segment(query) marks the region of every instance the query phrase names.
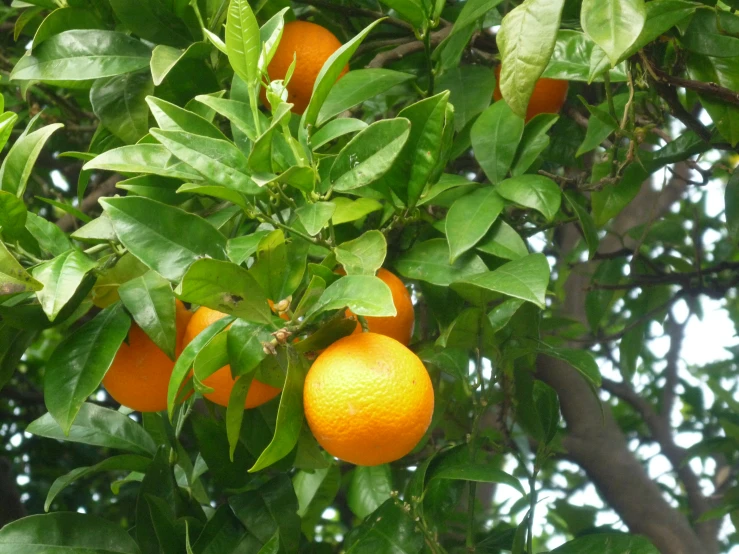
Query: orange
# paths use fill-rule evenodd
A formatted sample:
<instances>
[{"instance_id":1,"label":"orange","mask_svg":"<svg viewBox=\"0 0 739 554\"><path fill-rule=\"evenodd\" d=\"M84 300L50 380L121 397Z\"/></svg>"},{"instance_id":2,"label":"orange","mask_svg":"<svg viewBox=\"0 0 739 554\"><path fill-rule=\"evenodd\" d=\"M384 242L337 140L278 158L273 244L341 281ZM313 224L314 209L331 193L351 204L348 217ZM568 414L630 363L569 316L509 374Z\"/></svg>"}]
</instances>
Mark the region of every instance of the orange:
<instances>
[{"instance_id":1,"label":"orange","mask_svg":"<svg viewBox=\"0 0 739 554\"><path fill-rule=\"evenodd\" d=\"M557 114L566 100L568 88L568 81L546 78L540 78L536 83L528 105L525 120L527 122L537 115L544 113ZM499 84L501 67L499 64L495 69L496 83L493 97L496 102L502 98Z\"/></svg>"},{"instance_id":2,"label":"orange","mask_svg":"<svg viewBox=\"0 0 739 554\"><path fill-rule=\"evenodd\" d=\"M304 410L310 429L321 446L331 455L357 465L371 466L391 462L408 454L418 443L428 428L433 414L434 394L431 380L421 360L410 350L395 339L375 333L362 333L345 337L332 344L315 360L306 377L304 388Z\"/></svg>"},{"instance_id":3,"label":"orange","mask_svg":"<svg viewBox=\"0 0 739 554\"><path fill-rule=\"evenodd\" d=\"M288 95L288 102L294 104L292 111L298 114L302 114L308 106L316 79L323 65L330 56L342 46L341 42L327 29L319 25L304 21L294 21L286 24L278 47L267 69L268 74L271 80L279 80L284 79L295 55L296 65L287 87ZM264 105L268 106L266 94L262 89L261 100ZM349 71L348 64L343 70L339 78Z\"/></svg>"},{"instance_id":4,"label":"orange","mask_svg":"<svg viewBox=\"0 0 739 554\"><path fill-rule=\"evenodd\" d=\"M202 381L207 386L215 390L211 393L203 395L214 403L227 407L230 394L235 382L231 375L231 367L227 364ZM201 332L212 323L226 316L226 314L202 306L196 311L186 329L183 338L183 347L187 345ZM263 383L254 379L251 384L245 402L245 408L253 408L265 403L279 394L281 389Z\"/></svg>"},{"instance_id":5,"label":"orange","mask_svg":"<svg viewBox=\"0 0 739 554\"><path fill-rule=\"evenodd\" d=\"M158 347L138 325L133 324L129 330L128 342L121 345L111 366L103 379L103 384L108 393L120 404L141 412L155 412L167 409L167 393L171 374L175 363ZM179 300L176 300L176 329L177 333L176 354L179 355L183 347L183 335L192 315Z\"/></svg>"},{"instance_id":6,"label":"orange","mask_svg":"<svg viewBox=\"0 0 739 554\"><path fill-rule=\"evenodd\" d=\"M382 317L366 317L369 331L391 337L407 346L410 342L414 324L414 309L410 295L404 283L395 275L382 267L377 273L377 277L387 284L391 291L394 304L397 312L396 316ZM362 333L362 327L358 324L353 334ZM347 317L353 316L352 311L346 310Z\"/></svg>"}]
</instances>

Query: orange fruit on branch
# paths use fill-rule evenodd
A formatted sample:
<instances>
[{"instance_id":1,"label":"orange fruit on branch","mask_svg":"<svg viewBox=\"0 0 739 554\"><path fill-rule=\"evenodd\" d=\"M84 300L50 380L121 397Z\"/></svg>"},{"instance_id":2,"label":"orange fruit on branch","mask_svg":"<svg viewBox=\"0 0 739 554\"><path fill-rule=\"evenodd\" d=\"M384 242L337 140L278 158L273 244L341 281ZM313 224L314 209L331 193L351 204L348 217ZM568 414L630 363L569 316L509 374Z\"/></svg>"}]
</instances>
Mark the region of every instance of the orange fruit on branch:
<instances>
[{"instance_id":1,"label":"orange fruit on branch","mask_svg":"<svg viewBox=\"0 0 739 554\"><path fill-rule=\"evenodd\" d=\"M111 366L103 379L103 385L111 397L124 406L142 412L155 412L167 409L167 393L171 374L175 364L149 337L135 322L129 330L128 342L121 345ZM180 301L176 299L176 355L179 355L183 347L183 336L192 314Z\"/></svg>"},{"instance_id":2,"label":"orange fruit on branch","mask_svg":"<svg viewBox=\"0 0 739 554\"><path fill-rule=\"evenodd\" d=\"M287 101L294 104L292 111L298 114L302 114L309 104L312 94L314 85L320 71L327 59L342 46L341 42L327 29L319 25L304 21L295 21L285 24L282 36L277 49L266 70L271 80L279 80L284 79L295 57L296 65L287 87L288 95ZM265 90L261 90L261 100L264 105L268 106ZM348 64L343 70L339 78L349 71Z\"/></svg>"},{"instance_id":3,"label":"orange fruit on branch","mask_svg":"<svg viewBox=\"0 0 739 554\"><path fill-rule=\"evenodd\" d=\"M544 113L556 114L560 111L567 97L568 85L568 81L546 78L539 78L536 83L527 108L525 121L527 122L537 115ZM496 84L493 96L495 101L501 100L502 96L499 83L500 79L501 66L499 65L495 68Z\"/></svg>"},{"instance_id":4,"label":"orange fruit on branch","mask_svg":"<svg viewBox=\"0 0 739 554\"><path fill-rule=\"evenodd\" d=\"M226 365L203 380L203 384L213 389L213 392L203 395L209 400L227 408L230 395L236 380L232 378L230 365ZM196 311L186 328L183 339L183 347L190 343L197 335L210 325L227 315L203 306ZM254 408L267 402L279 394L281 389L253 379L250 386L245 402L245 408Z\"/></svg>"},{"instance_id":5,"label":"orange fruit on branch","mask_svg":"<svg viewBox=\"0 0 739 554\"><path fill-rule=\"evenodd\" d=\"M390 462L405 456L417 445L430 425L434 406L434 393L431 381L426 369L416 354L396 340L386 336L370 332L350 335L333 343L315 360L306 377L304 388L304 409L308 424L317 441L331 455L357 465L372 466Z\"/></svg>"}]
</instances>

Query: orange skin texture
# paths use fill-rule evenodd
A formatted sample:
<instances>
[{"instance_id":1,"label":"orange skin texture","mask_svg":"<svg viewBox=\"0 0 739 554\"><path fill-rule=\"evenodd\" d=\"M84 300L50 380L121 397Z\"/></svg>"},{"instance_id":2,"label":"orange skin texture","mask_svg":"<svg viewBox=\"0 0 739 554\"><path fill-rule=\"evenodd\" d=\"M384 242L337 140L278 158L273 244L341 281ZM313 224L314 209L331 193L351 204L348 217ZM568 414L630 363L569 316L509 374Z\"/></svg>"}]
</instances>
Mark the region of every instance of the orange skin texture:
<instances>
[{"instance_id":1,"label":"orange skin texture","mask_svg":"<svg viewBox=\"0 0 739 554\"><path fill-rule=\"evenodd\" d=\"M103 379L103 384L110 396L123 405L140 412L157 412L167 409L167 393L171 374L175 364L148 336L138 325L133 324L129 330L128 342L121 345L111 366ZM182 350L184 333L192 314L180 301L176 299L176 327L177 333L176 354L178 357Z\"/></svg>"},{"instance_id":2,"label":"orange skin texture","mask_svg":"<svg viewBox=\"0 0 739 554\"><path fill-rule=\"evenodd\" d=\"M402 281L395 275L382 267L377 273L377 277L387 284L391 291L394 304L397 312L397 316L381 317L366 317L369 331L391 337L406 346L410 343L414 324L414 310L410 294ZM357 325L353 334L363 333L361 325ZM351 318L354 314L348 309L345 314Z\"/></svg>"},{"instance_id":3,"label":"orange skin texture","mask_svg":"<svg viewBox=\"0 0 739 554\"><path fill-rule=\"evenodd\" d=\"M203 384L215 390L211 393L203 395L211 401L227 408L230 395L235 382L231 375L230 365L226 365L215 372L204 380ZM196 311L186 329L183 338L183 347L190 343L198 334L211 324L223 318L226 314L202 306ZM254 408L267 402L279 394L281 389L266 384L254 379L251 384L245 402L245 409Z\"/></svg>"},{"instance_id":4,"label":"orange skin texture","mask_svg":"<svg viewBox=\"0 0 739 554\"><path fill-rule=\"evenodd\" d=\"M332 344L315 360L307 375L304 388L304 410L310 429L321 446L331 455L356 465L372 466L394 461L408 454L419 442L430 425L434 407L434 392L428 372L416 354L394 339L374 333L362 333L345 337Z\"/></svg>"},{"instance_id":5,"label":"orange skin texture","mask_svg":"<svg viewBox=\"0 0 739 554\"><path fill-rule=\"evenodd\" d=\"M555 114L559 112L566 99L568 88L568 81L546 78L540 78L536 84L528 105L525 120L527 122L537 115L544 113ZM499 82L501 67L499 64L495 69L496 85L493 96L495 102L502 99Z\"/></svg>"},{"instance_id":6,"label":"orange skin texture","mask_svg":"<svg viewBox=\"0 0 739 554\"><path fill-rule=\"evenodd\" d=\"M268 66L267 70L270 80L280 80L284 79L295 55L296 66L287 88L288 94L287 102L294 104L292 111L298 114L303 114L310 101L315 81L326 60L337 50L342 46L341 42L327 29L319 25L304 21L295 21L285 24L282 37L274 56ZM260 95L263 105L269 106L266 96L266 92L262 89ZM340 79L349 69L347 64L339 77Z\"/></svg>"}]
</instances>

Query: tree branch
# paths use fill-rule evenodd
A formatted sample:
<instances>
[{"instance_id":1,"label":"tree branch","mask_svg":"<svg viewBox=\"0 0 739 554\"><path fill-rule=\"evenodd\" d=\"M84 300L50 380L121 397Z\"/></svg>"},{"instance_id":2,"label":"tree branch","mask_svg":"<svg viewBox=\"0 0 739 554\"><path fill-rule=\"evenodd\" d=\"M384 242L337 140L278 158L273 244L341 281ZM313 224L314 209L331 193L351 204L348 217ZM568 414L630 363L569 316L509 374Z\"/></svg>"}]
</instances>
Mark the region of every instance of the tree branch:
<instances>
[{"instance_id":1,"label":"tree branch","mask_svg":"<svg viewBox=\"0 0 739 554\"><path fill-rule=\"evenodd\" d=\"M87 213L98 205L98 200L103 197L112 195L116 190L116 184L124 178L117 174L113 174L97 186L88 196L84 198L79 207L83 213ZM72 231L76 226L76 218L69 214L64 214L56 223L59 228L66 232Z\"/></svg>"},{"instance_id":2,"label":"tree branch","mask_svg":"<svg viewBox=\"0 0 739 554\"><path fill-rule=\"evenodd\" d=\"M424 41L416 40L411 40L390 50L381 52L374 57L367 66L369 68L380 68L390 63L401 59L406 56L425 49ZM451 31L452 26L447 26L442 29L431 34L429 42L433 45L437 45L448 36Z\"/></svg>"}]
</instances>

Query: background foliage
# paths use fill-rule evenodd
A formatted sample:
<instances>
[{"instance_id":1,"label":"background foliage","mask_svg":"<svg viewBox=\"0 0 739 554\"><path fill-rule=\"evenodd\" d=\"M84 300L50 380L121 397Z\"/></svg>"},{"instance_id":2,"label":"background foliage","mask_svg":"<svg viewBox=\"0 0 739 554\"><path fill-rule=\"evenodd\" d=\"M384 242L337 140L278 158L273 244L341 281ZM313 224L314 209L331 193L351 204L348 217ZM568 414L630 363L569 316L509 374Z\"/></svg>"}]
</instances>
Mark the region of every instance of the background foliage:
<instances>
[{"instance_id":1,"label":"background foliage","mask_svg":"<svg viewBox=\"0 0 739 554\"><path fill-rule=\"evenodd\" d=\"M688 322L721 309L726 326L735 322L739 258L739 179L734 171L739 140L739 19L736 0L545 0L387 1L378 2L202 0L15 0L0 7L0 146L4 146L0 183L0 433L5 443L0 474L0 524L12 522L0 532L0 551L33 552L32 542L129 553L284 552L398 552L727 553L739 540L731 521L738 511L736 351L705 343L707 364L688 365L681 350ZM424 361L436 386L436 410L429 433L409 456L385 467L352 467L324 455L302 422L301 375L314 352L350 331L343 308L368 316L393 314L389 290L374 274L381 265L395 271L412 287L417 315L412 347ZM172 354L173 313L166 312L174 297L229 313L183 351L173 373L167 414L128 414L99 385L133 320L142 325L152 308L163 331L154 340ZM271 109L257 101L264 71L286 21L299 18L325 25L345 44L323 67L306 113L299 117L280 101L281 82L270 84ZM222 409L193 397L182 406L174 402L181 382L202 393L202 379L229 360L240 378L290 383L282 397L256 410ZM535 83L541 76L571 82L562 112L523 119ZM290 322L275 318L266 301L292 298ZM283 326L303 340L290 347L268 336ZM491 103L498 61L503 101ZM726 188L719 207L708 191ZM335 82L347 62L352 71ZM262 349L271 340L276 356Z\"/></svg>"}]
</instances>

